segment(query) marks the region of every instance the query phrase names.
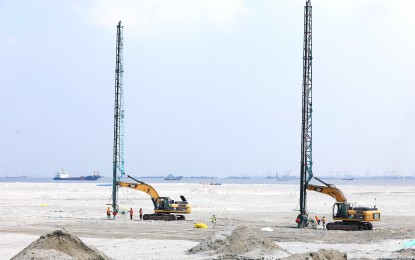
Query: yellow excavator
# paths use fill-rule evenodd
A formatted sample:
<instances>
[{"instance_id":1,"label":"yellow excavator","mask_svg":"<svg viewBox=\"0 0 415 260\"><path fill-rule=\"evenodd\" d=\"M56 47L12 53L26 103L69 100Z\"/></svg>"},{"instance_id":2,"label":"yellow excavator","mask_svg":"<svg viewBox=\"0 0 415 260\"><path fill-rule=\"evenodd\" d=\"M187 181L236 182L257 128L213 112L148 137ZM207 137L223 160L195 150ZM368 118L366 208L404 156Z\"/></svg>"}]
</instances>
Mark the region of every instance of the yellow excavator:
<instances>
[{"instance_id":1,"label":"yellow excavator","mask_svg":"<svg viewBox=\"0 0 415 260\"><path fill-rule=\"evenodd\" d=\"M167 221L176 220L184 220L185 218L184 214L191 214L191 207L188 203L186 199L182 194L180 197L182 201L175 201L170 199L170 197L160 197L155 189L150 185L140 181L128 175L126 175L130 178L136 181L138 183L133 183L121 181L117 182L119 187L125 187L141 191L146 193L150 196L152 201L154 205L154 214L143 214L143 220L163 220Z\"/></svg>"},{"instance_id":2,"label":"yellow excavator","mask_svg":"<svg viewBox=\"0 0 415 260\"><path fill-rule=\"evenodd\" d=\"M333 220L338 220L331 223L326 224L326 230L372 230L373 226L370 222L375 221L381 221L381 212L374 206L373 208L360 206L356 207L349 203L341 190L337 188L332 184L329 184L316 177L313 177L325 185L326 186L321 186L309 184L307 187L308 190L319 192L330 196L337 200L333 207Z\"/></svg>"}]
</instances>

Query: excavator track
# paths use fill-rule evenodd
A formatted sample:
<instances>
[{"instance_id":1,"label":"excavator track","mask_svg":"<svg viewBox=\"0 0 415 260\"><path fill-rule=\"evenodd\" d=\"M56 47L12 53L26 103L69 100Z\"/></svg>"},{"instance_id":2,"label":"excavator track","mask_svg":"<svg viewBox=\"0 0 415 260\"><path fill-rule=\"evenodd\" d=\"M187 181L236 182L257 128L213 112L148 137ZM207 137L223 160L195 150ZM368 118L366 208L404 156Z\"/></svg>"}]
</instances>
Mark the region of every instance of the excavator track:
<instances>
[{"instance_id":1,"label":"excavator track","mask_svg":"<svg viewBox=\"0 0 415 260\"><path fill-rule=\"evenodd\" d=\"M326 227L327 230L340 230L353 231L372 230L373 228L372 224L368 222L359 222L345 221L339 222L341 221L335 221L337 222L332 222L327 224Z\"/></svg>"},{"instance_id":2,"label":"excavator track","mask_svg":"<svg viewBox=\"0 0 415 260\"><path fill-rule=\"evenodd\" d=\"M183 215L177 215L177 220L185 220L185 216Z\"/></svg>"},{"instance_id":3,"label":"excavator track","mask_svg":"<svg viewBox=\"0 0 415 260\"><path fill-rule=\"evenodd\" d=\"M171 214L147 214L143 215L143 220L159 220L170 221L179 220L183 220L186 218L182 215L176 215L178 216Z\"/></svg>"}]
</instances>

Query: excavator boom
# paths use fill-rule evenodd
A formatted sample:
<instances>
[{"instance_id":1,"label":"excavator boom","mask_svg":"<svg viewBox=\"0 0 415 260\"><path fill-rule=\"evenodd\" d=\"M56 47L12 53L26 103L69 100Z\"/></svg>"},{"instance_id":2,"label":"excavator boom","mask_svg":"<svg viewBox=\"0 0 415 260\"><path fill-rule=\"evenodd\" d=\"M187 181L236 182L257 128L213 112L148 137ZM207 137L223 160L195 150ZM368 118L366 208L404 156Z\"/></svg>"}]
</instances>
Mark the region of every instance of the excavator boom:
<instances>
[{"instance_id":1,"label":"excavator boom","mask_svg":"<svg viewBox=\"0 0 415 260\"><path fill-rule=\"evenodd\" d=\"M307 187L308 190L310 190L322 193L330 196L334 198L337 202L341 202L342 203L347 202L347 200L342 191L335 187L331 186L327 187L328 186L324 186L310 185L310 183Z\"/></svg>"},{"instance_id":2,"label":"excavator boom","mask_svg":"<svg viewBox=\"0 0 415 260\"><path fill-rule=\"evenodd\" d=\"M150 196L154 203L156 202L157 198L159 198L159 196L157 192L151 185L144 183L132 183L120 181L119 180L118 185L121 187L126 187L141 191L146 193Z\"/></svg>"}]
</instances>

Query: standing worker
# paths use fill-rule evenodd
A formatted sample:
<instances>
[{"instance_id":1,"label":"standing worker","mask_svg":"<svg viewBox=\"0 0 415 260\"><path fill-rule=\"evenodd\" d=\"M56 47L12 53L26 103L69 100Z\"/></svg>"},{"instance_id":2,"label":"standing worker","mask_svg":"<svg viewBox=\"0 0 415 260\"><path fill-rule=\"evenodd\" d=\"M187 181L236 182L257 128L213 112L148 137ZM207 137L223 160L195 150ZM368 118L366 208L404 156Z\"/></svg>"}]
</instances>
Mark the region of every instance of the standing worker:
<instances>
[{"instance_id":1,"label":"standing worker","mask_svg":"<svg viewBox=\"0 0 415 260\"><path fill-rule=\"evenodd\" d=\"M301 226L301 215L300 213L297 217L295 222L297 223L297 228L300 228Z\"/></svg>"},{"instance_id":2,"label":"standing worker","mask_svg":"<svg viewBox=\"0 0 415 260\"><path fill-rule=\"evenodd\" d=\"M108 221L109 220L111 216L111 211L109 206L106 211L107 217Z\"/></svg>"},{"instance_id":3,"label":"standing worker","mask_svg":"<svg viewBox=\"0 0 415 260\"><path fill-rule=\"evenodd\" d=\"M301 227L303 228L308 226L308 214L306 213L302 215L301 216Z\"/></svg>"},{"instance_id":4,"label":"standing worker","mask_svg":"<svg viewBox=\"0 0 415 260\"><path fill-rule=\"evenodd\" d=\"M143 216L143 211L141 207L139 210L140 221L141 221Z\"/></svg>"},{"instance_id":5,"label":"standing worker","mask_svg":"<svg viewBox=\"0 0 415 260\"><path fill-rule=\"evenodd\" d=\"M325 216L323 216L322 220L323 226L324 231L326 228L326 220Z\"/></svg>"},{"instance_id":6,"label":"standing worker","mask_svg":"<svg viewBox=\"0 0 415 260\"><path fill-rule=\"evenodd\" d=\"M129 212L130 214L130 220L133 220L133 210L131 207Z\"/></svg>"},{"instance_id":7,"label":"standing worker","mask_svg":"<svg viewBox=\"0 0 415 260\"><path fill-rule=\"evenodd\" d=\"M322 221L317 217L319 216L315 216L315 219L318 227L320 225L320 221Z\"/></svg>"},{"instance_id":8,"label":"standing worker","mask_svg":"<svg viewBox=\"0 0 415 260\"><path fill-rule=\"evenodd\" d=\"M213 214L212 218L211 216L211 221L215 228L216 224L216 216Z\"/></svg>"}]
</instances>

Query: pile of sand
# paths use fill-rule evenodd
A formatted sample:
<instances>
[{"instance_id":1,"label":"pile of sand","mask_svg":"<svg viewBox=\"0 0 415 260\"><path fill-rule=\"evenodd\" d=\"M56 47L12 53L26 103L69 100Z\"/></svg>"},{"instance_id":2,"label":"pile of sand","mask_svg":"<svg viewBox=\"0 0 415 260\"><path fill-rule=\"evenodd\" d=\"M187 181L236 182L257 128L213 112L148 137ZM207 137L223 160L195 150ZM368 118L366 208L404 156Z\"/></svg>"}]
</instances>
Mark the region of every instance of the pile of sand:
<instances>
[{"instance_id":1,"label":"pile of sand","mask_svg":"<svg viewBox=\"0 0 415 260\"><path fill-rule=\"evenodd\" d=\"M224 230L218 231L211 237L204 240L199 244L187 251L192 254L201 253L213 253L221 255L219 259L256 259L271 258L284 257L289 255L285 250L281 248L272 241L258 232L246 226L241 226L237 227L228 227Z\"/></svg>"},{"instance_id":2,"label":"pile of sand","mask_svg":"<svg viewBox=\"0 0 415 260\"><path fill-rule=\"evenodd\" d=\"M13 257L12 260L39 259L61 259L65 260L69 259L90 260L104 260L111 259L103 253L86 245L77 237L63 230L57 230L52 233L42 236Z\"/></svg>"},{"instance_id":3,"label":"pile of sand","mask_svg":"<svg viewBox=\"0 0 415 260\"><path fill-rule=\"evenodd\" d=\"M415 248L404 248L406 249L401 249L393 252L392 255L398 259L415 259Z\"/></svg>"},{"instance_id":4,"label":"pile of sand","mask_svg":"<svg viewBox=\"0 0 415 260\"><path fill-rule=\"evenodd\" d=\"M335 250L329 250L321 249L316 252L312 252L300 254L296 254L289 257L283 259L298 260L347 260L347 253L343 253L339 251Z\"/></svg>"}]
</instances>

